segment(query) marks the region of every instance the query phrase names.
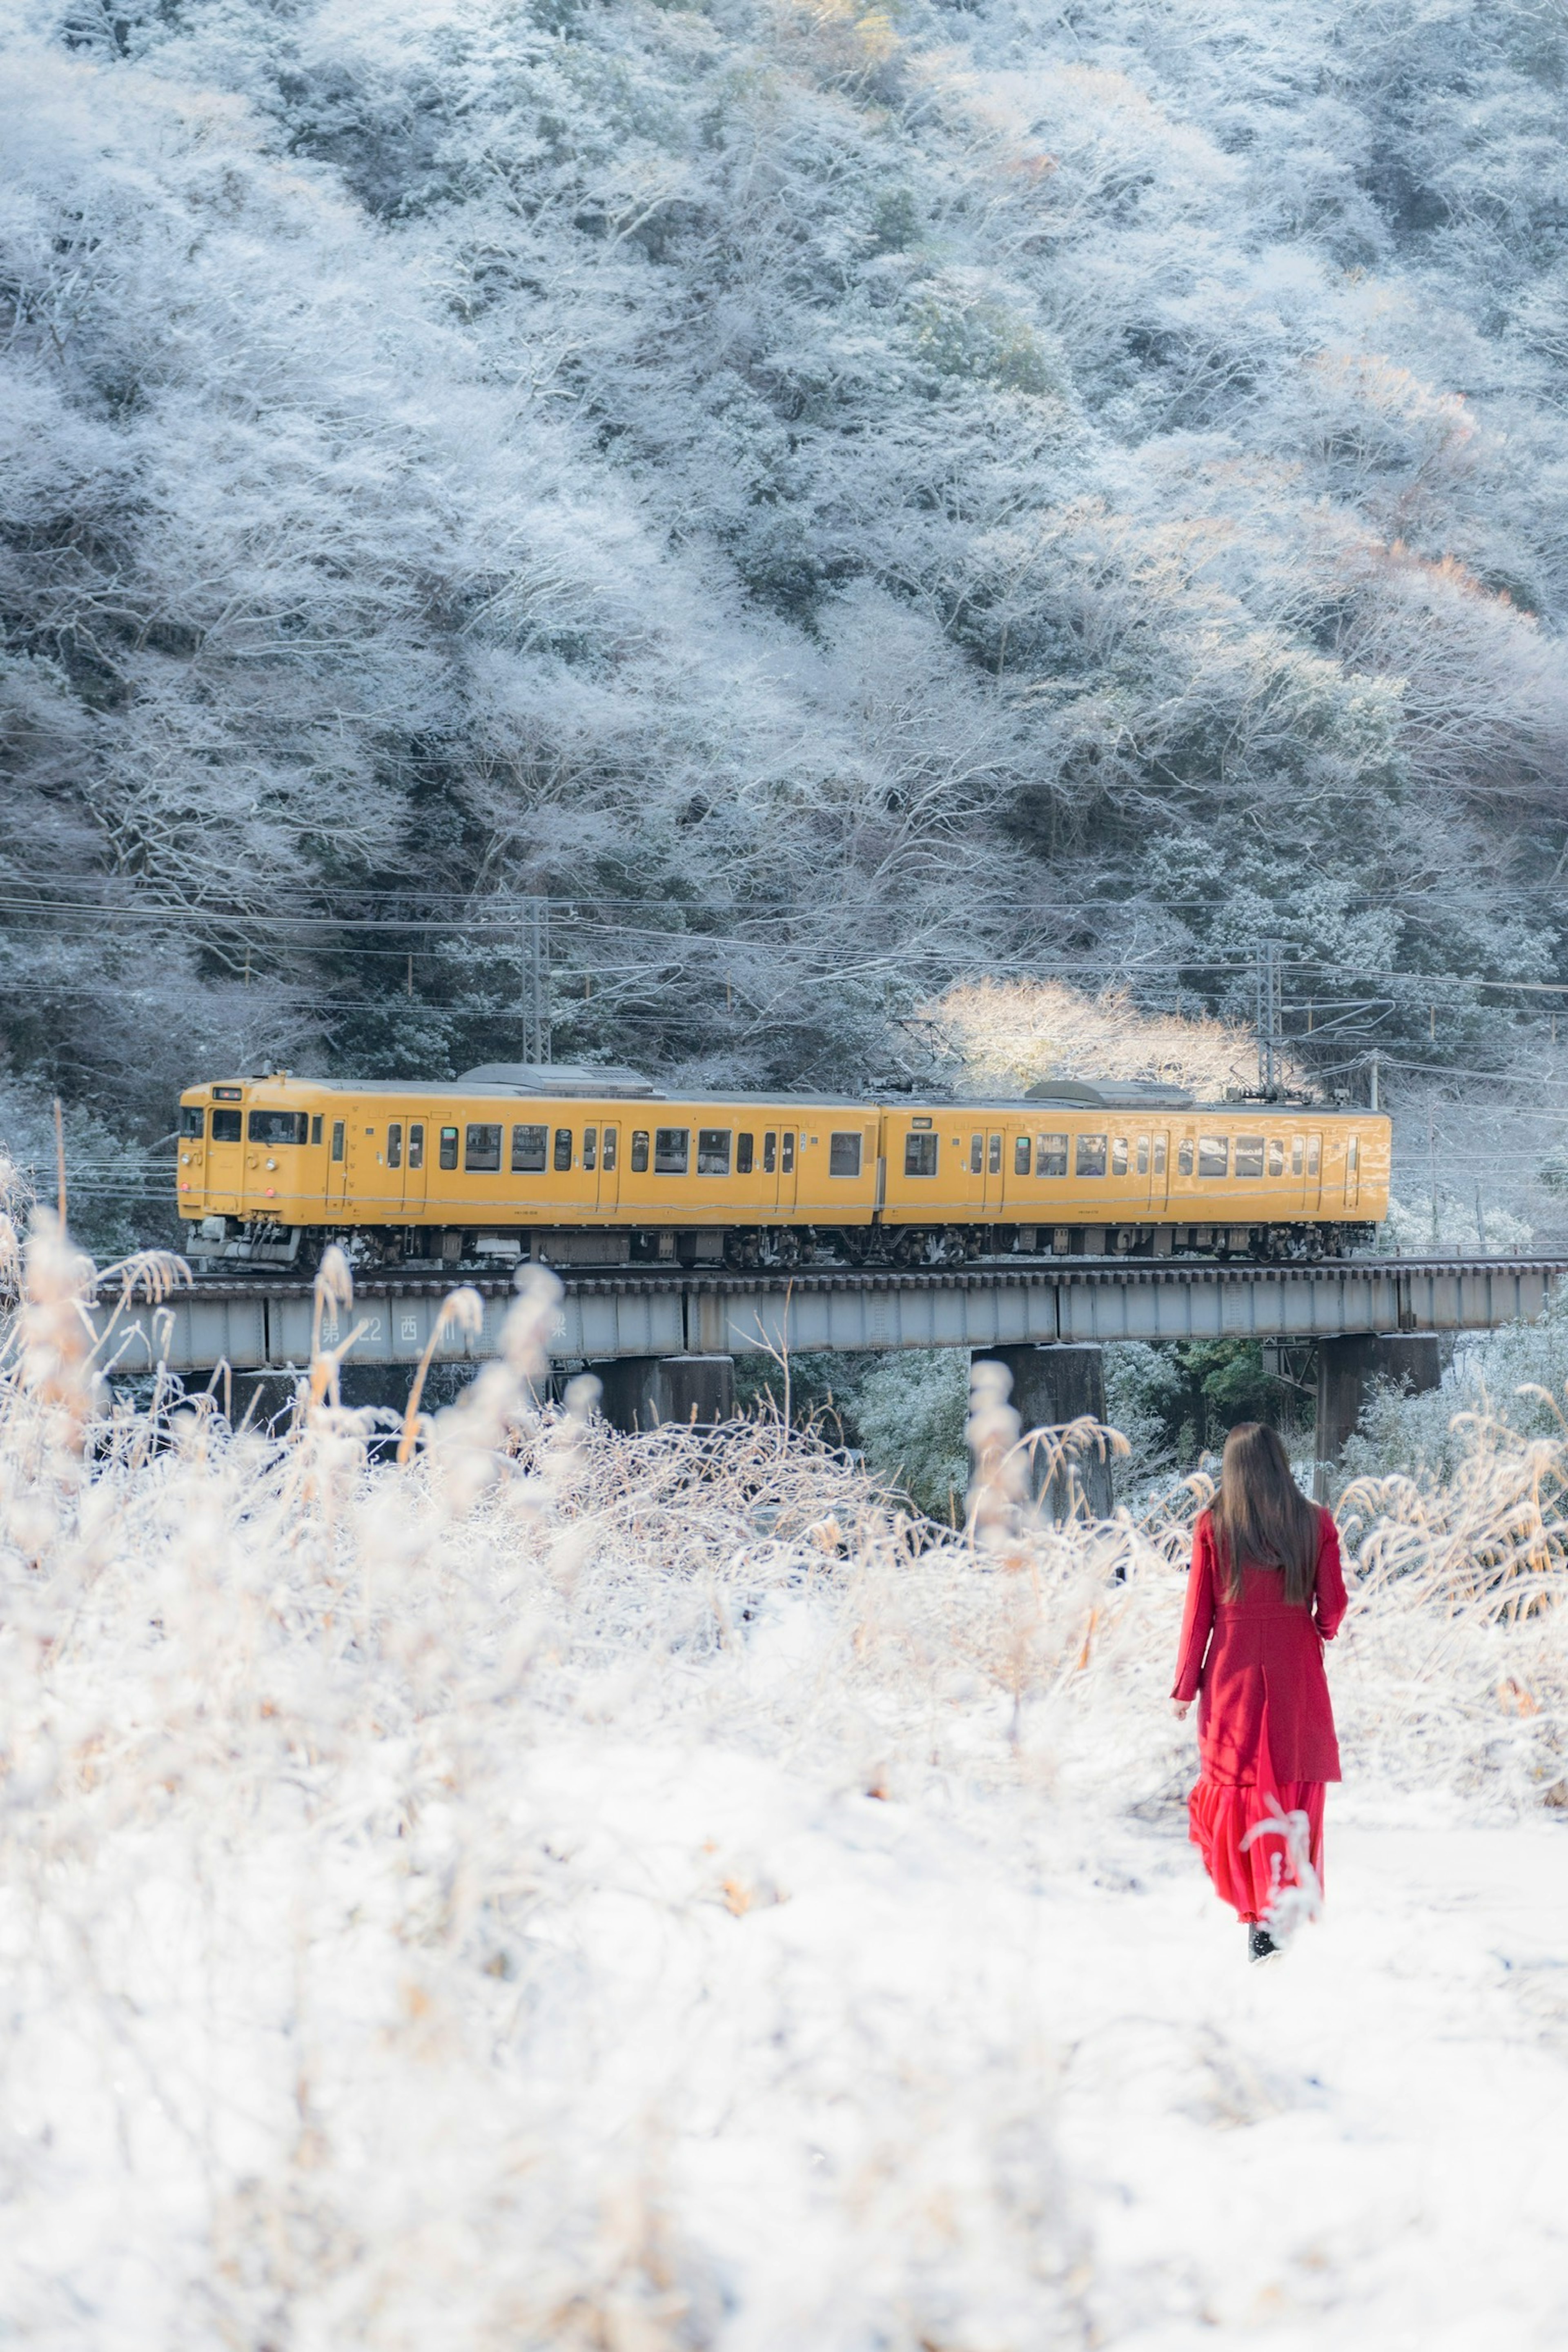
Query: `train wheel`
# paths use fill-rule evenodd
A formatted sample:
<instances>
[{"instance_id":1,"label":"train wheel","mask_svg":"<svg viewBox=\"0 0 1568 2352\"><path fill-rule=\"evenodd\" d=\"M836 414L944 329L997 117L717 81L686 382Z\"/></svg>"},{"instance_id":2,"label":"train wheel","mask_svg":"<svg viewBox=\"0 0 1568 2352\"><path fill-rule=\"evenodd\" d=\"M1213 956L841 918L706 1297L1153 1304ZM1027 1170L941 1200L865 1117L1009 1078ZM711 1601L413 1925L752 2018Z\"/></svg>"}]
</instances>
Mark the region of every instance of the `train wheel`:
<instances>
[{"instance_id":1,"label":"train wheel","mask_svg":"<svg viewBox=\"0 0 1568 2352\"><path fill-rule=\"evenodd\" d=\"M962 1265L969 1256L969 1237L962 1227L909 1229L895 1245L895 1262L905 1265L936 1267Z\"/></svg>"},{"instance_id":2,"label":"train wheel","mask_svg":"<svg viewBox=\"0 0 1568 2352\"><path fill-rule=\"evenodd\" d=\"M756 1256L750 1262L761 1268L788 1269L800 1264L804 1253L802 1234L794 1227L763 1228L756 1236Z\"/></svg>"}]
</instances>

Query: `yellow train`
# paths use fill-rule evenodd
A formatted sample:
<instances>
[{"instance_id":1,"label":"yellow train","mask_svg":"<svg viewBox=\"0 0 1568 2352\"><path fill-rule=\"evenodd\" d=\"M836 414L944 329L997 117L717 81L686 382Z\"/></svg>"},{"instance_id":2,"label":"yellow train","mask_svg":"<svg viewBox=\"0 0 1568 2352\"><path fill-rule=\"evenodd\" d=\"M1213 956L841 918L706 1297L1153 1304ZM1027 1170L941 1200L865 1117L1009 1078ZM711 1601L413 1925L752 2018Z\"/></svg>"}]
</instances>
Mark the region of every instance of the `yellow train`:
<instances>
[{"instance_id":1,"label":"yellow train","mask_svg":"<svg viewBox=\"0 0 1568 2352\"><path fill-rule=\"evenodd\" d=\"M1173 1088L1047 1084L1012 1102L860 1102L786 1096L665 1097L632 1071L497 1065L470 1071L454 1084L322 1083L278 1073L187 1088L182 1097L176 1196L197 1257L279 1266L310 1265L325 1239L352 1240L362 1263L410 1265L540 1259L583 1265L669 1263L771 1266L814 1261L940 1265L993 1254L1314 1256L1364 1242L1388 1208L1391 1125L1378 1113L1258 1103L1197 1106Z\"/></svg>"}]
</instances>

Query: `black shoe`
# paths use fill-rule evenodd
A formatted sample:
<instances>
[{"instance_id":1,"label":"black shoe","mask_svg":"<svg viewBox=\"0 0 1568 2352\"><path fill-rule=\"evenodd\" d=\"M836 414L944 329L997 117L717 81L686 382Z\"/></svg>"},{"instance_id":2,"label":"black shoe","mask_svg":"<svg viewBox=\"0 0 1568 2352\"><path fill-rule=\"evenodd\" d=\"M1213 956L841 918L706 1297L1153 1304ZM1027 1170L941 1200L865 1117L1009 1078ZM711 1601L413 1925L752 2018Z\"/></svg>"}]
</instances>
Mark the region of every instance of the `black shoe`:
<instances>
[{"instance_id":1,"label":"black shoe","mask_svg":"<svg viewBox=\"0 0 1568 2352\"><path fill-rule=\"evenodd\" d=\"M1255 1923L1248 1926L1249 1959L1254 1962L1264 1960L1279 1953L1282 1949L1266 1927Z\"/></svg>"}]
</instances>

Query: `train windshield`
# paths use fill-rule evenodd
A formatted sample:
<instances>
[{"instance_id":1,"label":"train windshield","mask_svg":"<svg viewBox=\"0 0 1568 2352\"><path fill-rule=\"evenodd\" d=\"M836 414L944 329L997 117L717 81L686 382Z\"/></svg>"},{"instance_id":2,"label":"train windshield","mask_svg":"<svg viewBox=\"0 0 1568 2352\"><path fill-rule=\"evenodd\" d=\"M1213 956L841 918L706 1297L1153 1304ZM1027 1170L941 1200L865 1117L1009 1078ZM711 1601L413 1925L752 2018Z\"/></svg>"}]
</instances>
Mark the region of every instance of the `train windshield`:
<instances>
[{"instance_id":1,"label":"train windshield","mask_svg":"<svg viewBox=\"0 0 1568 2352\"><path fill-rule=\"evenodd\" d=\"M248 1139L251 1142L273 1147L305 1143L308 1135L309 1122L308 1114L281 1110L252 1109L248 1115Z\"/></svg>"},{"instance_id":2,"label":"train windshield","mask_svg":"<svg viewBox=\"0 0 1568 2352\"><path fill-rule=\"evenodd\" d=\"M205 1133L205 1108L198 1106L181 1106L179 1127L180 1137L189 1139L201 1139Z\"/></svg>"}]
</instances>

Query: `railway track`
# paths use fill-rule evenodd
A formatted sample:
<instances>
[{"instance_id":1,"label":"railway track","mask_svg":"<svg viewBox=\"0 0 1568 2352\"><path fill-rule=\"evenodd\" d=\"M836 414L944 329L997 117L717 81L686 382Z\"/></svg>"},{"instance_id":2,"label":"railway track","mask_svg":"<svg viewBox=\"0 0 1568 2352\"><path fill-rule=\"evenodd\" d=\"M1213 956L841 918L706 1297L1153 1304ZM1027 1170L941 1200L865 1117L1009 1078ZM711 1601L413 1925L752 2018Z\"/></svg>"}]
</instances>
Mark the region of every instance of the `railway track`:
<instances>
[{"instance_id":1,"label":"railway track","mask_svg":"<svg viewBox=\"0 0 1568 2352\"><path fill-rule=\"evenodd\" d=\"M953 1347L978 1348L1233 1337L1306 1341L1358 1333L1479 1331L1539 1317L1568 1275L1568 1256L1368 1256L1279 1265L1201 1260L1014 1260L933 1269L818 1267L766 1273L663 1267L563 1270L553 1343L560 1360L595 1363L687 1354ZM313 1285L307 1280L249 1273L203 1276L160 1306L101 1296L93 1311L112 1360L129 1371L164 1362L174 1370L290 1369L308 1360L314 1308ZM478 1292L485 1307L482 1330L445 1335L438 1359L479 1360L494 1353L515 1281L511 1274L378 1272L359 1277L349 1324L362 1326L353 1354L356 1363L415 1363L429 1341L443 1299L461 1283ZM323 1336L333 1345L347 1333L329 1321Z\"/></svg>"}]
</instances>

